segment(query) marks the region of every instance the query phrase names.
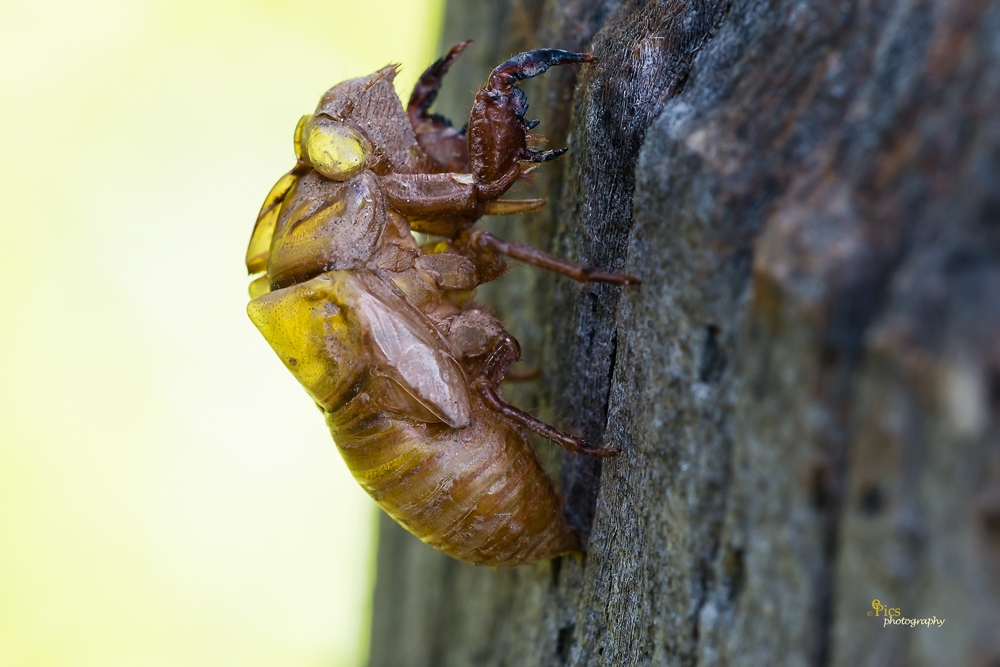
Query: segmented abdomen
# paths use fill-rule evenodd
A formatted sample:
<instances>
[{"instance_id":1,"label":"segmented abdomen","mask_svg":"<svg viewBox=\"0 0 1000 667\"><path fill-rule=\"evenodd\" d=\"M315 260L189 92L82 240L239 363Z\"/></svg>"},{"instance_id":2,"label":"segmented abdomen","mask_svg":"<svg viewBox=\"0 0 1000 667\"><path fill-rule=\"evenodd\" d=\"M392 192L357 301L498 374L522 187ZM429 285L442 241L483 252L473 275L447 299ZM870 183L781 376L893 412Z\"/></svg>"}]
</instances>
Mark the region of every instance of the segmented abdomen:
<instances>
[{"instance_id":1,"label":"segmented abdomen","mask_svg":"<svg viewBox=\"0 0 1000 667\"><path fill-rule=\"evenodd\" d=\"M353 398L325 415L333 437L354 477L388 514L422 540L462 561L491 566L514 566L580 550L578 540L561 513L559 498L532 450L517 431L482 405L477 396L472 399L472 424L463 428L454 428L442 423L426 423L398 417L377 408L368 387L361 386Z\"/></svg>"}]
</instances>

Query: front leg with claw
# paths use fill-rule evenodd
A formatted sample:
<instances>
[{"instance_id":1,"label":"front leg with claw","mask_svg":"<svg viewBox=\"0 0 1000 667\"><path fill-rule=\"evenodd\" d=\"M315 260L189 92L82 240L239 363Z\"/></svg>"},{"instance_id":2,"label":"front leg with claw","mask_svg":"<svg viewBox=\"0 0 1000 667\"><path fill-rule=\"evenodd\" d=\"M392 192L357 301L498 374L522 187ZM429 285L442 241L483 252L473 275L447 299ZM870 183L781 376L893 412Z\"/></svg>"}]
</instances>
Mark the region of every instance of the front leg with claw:
<instances>
[{"instance_id":1,"label":"front leg with claw","mask_svg":"<svg viewBox=\"0 0 1000 667\"><path fill-rule=\"evenodd\" d=\"M477 94L468 127L469 152L472 172L483 197L494 198L499 196L521 175L521 162L542 162L554 159L567 150L562 149L540 152L529 147L531 136L528 132L538 123L526 121L524 117L527 105L524 93L515 85L517 81L537 76L553 66L562 64L591 62L595 60L593 56L556 49L539 49L520 54L503 63L493 70L486 85Z\"/></svg>"},{"instance_id":2,"label":"front leg with claw","mask_svg":"<svg viewBox=\"0 0 1000 667\"><path fill-rule=\"evenodd\" d=\"M451 129L443 119L427 112L445 73L468 43L460 43L424 73L410 100L407 112L421 144L439 167L455 171L434 173L391 173L382 177L387 197L394 208L409 218L414 231L457 238L483 215L505 215L536 210L546 203L541 199L496 201L525 173L522 164L549 161L564 153L565 149L542 151L532 150L530 129L538 123L524 120L527 105L523 92L515 85L516 81L536 76L554 65L595 61L592 56L555 49L540 49L523 53L510 59L493 70L486 85L477 94L467 130L467 159L454 145L461 134Z\"/></svg>"}]
</instances>

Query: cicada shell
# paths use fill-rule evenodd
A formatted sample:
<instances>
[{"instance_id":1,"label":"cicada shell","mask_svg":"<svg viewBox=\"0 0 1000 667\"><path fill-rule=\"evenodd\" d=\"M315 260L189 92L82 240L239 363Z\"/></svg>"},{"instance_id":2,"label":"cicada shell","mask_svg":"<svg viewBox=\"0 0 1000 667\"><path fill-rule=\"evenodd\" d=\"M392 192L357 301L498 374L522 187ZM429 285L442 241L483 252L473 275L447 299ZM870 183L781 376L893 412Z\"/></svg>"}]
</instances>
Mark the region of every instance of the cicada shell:
<instances>
[{"instance_id":1,"label":"cicada shell","mask_svg":"<svg viewBox=\"0 0 1000 667\"><path fill-rule=\"evenodd\" d=\"M632 277L580 267L529 247L508 243L472 227L481 216L535 210L545 200L498 200L535 163L555 159L562 151L539 152L531 148L530 124L524 120L525 98L514 82L544 72L549 66L593 61L588 55L546 48L521 54L497 67L476 97L466 135L428 111L444 73L468 43L459 44L422 75L405 110L394 89L395 66L336 85L323 96L314 114L301 118L294 134L296 164L266 196L245 257L250 274L260 274L250 285L249 316L288 369L322 410L335 442L355 479L390 516L425 542L460 560L481 565L515 566L580 550L579 540L563 517L560 498L524 434L530 429L574 451L605 457L618 453L612 448L595 448L502 401L499 384L520 355L519 345L487 308L474 301L476 287L503 274L505 255L582 280L599 280L623 284L638 282ZM438 237L421 247L413 231Z\"/></svg>"}]
</instances>

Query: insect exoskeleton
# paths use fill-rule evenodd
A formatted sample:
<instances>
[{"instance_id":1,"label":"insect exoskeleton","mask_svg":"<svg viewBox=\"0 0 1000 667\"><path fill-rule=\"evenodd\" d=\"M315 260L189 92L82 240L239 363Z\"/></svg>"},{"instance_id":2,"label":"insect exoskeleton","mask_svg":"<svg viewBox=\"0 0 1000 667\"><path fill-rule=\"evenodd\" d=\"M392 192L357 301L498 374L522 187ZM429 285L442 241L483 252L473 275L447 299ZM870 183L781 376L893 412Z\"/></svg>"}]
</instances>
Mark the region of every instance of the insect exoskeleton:
<instances>
[{"instance_id":1,"label":"insect exoskeleton","mask_svg":"<svg viewBox=\"0 0 1000 667\"><path fill-rule=\"evenodd\" d=\"M325 412L332 435L354 477L387 513L424 541L461 560L488 565L516 565L576 550L579 544L561 515L558 497L533 452L511 423L488 408L474 391L440 330L423 315L383 272L362 268L328 272L305 282L270 293L251 302L249 315L293 374Z\"/></svg>"},{"instance_id":2,"label":"insect exoskeleton","mask_svg":"<svg viewBox=\"0 0 1000 667\"><path fill-rule=\"evenodd\" d=\"M562 514L560 499L524 434L531 429L571 450L598 456L616 455L614 448L595 448L502 401L499 386L510 366L520 358L519 346L489 310L473 301L477 285L502 275L505 255L585 281L636 284L636 278L583 267L471 228L481 216L535 210L544 200L498 200L533 163L550 160L563 152L531 150L523 96L514 81L543 73L549 66L593 61L592 57L549 48L524 53L498 66L476 98L466 136L440 117L428 113L443 75L468 43L459 44L423 74L405 111L393 88L394 66L337 85L324 95L315 113L298 121L294 141L297 163L269 192L251 238L246 261L249 272L263 274L251 283L250 317L289 370L322 409L334 439L355 479L389 515L425 542L461 560L482 565L515 566L580 550L579 541ZM421 246L412 231L440 237Z\"/></svg>"}]
</instances>

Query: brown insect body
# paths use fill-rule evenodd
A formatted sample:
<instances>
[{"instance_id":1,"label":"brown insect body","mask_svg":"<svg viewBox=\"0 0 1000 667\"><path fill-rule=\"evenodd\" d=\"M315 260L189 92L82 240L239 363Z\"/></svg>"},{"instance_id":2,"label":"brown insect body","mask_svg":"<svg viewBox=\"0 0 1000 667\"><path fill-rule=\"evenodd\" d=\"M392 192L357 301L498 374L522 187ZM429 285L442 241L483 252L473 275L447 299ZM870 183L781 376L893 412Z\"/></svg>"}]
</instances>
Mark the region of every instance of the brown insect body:
<instances>
[{"instance_id":1,"label":"brown insect body","mask_svg":"<svg viewBox=\"0 0 1000 667\"><path fill-rule=\"evenodd\" d=\"M562 151L531 151L522 95L512 82L541 73L551 65L592 60L589 56L548 49L523 53L497 68L477 97L466 138L442 119L427 113L443 74L465 46L463 42L424 73L405 112L393 88L394 66L338 85L324 95L315 114L302 120L296 132L297 165L268 194L248 249L247 269L267 273L252 284L249 315L279 356L323 410L332 435L354 477L387 513L424 541L461 560L477 564L514 566L579 550L579 542L561 512L560 499L524 435L529 428L573 450L606 457L616 450L593 448L501 401L498 385L520 353L516 342L486 308L471 301L477 286L502 274L506 254L578 279L633 283L635 278L585 269L538 251L468 230L481 215L533 210L545 201L495 201L524 173L524 163L550 160ZM439 235L446 240L419 247L410 231Z\"/></svg>"}]
</instances>

